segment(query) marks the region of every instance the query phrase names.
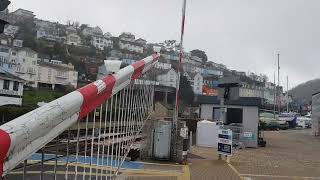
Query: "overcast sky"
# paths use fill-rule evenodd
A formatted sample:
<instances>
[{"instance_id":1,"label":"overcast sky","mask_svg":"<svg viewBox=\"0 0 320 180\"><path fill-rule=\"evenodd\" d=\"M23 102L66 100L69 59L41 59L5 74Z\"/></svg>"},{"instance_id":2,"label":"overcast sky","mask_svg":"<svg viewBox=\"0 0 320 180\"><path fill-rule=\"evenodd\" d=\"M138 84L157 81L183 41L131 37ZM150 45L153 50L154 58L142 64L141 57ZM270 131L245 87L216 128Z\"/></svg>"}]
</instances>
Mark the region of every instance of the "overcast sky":
<instances>
[{"instance_id":1,"label":"overcast sky","mask_svg":"<svg viewBox=\"0 0 320 180\"><path fill-rule=\"evenodd\" d=\"M210 61L226 64L228 68L246 72L265 73L273 82L273 75L276 70L277 52L280 52L281 82L284 86L286 77L288 74L291 87L308 80L320 78L320 0L187 0L187 13L185 31L185 50L200 49L206 51ZM76 21L94 26L98 25L106 32L110 32L116 36L123 32L132 32L138 37L144 38L149 42L161 42L167 39L179 39L182 0L11 0L10 11L20 8L24 8L33 11L38 18L64 23L68 20Z\"/></svg>"}]
</instances>

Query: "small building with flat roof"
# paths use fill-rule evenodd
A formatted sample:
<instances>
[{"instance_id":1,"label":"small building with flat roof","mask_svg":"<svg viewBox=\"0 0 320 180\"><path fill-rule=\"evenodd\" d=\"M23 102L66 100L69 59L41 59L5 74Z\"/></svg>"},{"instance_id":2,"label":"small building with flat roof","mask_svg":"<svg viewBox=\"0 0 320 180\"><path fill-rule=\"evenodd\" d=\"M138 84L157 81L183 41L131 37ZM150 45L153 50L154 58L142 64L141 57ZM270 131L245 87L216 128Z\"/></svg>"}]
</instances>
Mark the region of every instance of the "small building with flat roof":
<instances>
[{"instance_id":1,"label":"small building with flat roof","mask_svg":"<svg viewBox=\"0 0 320 180\"><path fill-rule=\"evenodd\" d=\"M203 119L213 121L220 121L221 108L225 108L225 117L223 122L224 126L237 126L242 127L242 133L240 137L243 137L244 132L253 136L249 138L242 139L246 147L258 147L258 136L259 114L259 109L262 103L262 99L260 98L245 97L241 97L236 100L232 100L226 101L223 107L220 104L220 99L216 96L205 96L201 95L196 97L196 101L200 107L200 118Z\"/></svg>"}]
</instances>

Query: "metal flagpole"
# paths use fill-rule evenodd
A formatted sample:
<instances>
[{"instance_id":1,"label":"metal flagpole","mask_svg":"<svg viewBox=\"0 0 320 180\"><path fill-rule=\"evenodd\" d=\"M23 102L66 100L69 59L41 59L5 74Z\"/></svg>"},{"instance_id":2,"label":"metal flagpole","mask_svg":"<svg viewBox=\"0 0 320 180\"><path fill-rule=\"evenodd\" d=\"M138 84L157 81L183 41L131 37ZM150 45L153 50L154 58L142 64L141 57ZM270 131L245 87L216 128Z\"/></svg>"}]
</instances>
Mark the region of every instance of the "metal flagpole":
<instances>
[{"instance_id":1,"label":"metal flagpole","mask_svg":"<svg viewBox=\"0 0 320 180\"><path fill-rule=\"evenodd\" d=\"M176 141L177 127L179 108L179 97L180 79L180 71L183 55L183 48L184 30L185 20L186 4L186 0L183 0L182 17L181 27L180 42L180 46L179 59L178 68L177 70L178 74L176 86L176 90L175 107L175 111L173 121L173 143L172 141L173 149L173 155L176 156Z\"/></svg>"},{"instance_id":2,"label":"metal flagpole","mask_svg":"<svg viewBox=\"0 0 320 180\"><path fill-rule=\"evenodd\" d=\"M278 86L277 90L278 98L277 96L278 102L278 112L280 115L281 109L281 101L280 97L281 99L280 88L280 55L279 53L277 54L278 60Z\"/></svg>"}]
</instances>

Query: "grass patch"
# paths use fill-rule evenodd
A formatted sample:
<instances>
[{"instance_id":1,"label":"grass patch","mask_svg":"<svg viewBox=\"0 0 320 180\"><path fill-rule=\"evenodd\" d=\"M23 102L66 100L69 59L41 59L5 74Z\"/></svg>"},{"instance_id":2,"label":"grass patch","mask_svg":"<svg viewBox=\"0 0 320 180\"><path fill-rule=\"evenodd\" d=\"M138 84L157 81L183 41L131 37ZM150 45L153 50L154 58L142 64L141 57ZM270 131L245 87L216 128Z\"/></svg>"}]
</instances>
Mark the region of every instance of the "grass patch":
<instances>
[{"instance_id":1,"label":"grass patch","mask_svg":"<svg viewBox=\"0 0 320 180\"><path fill-rule=\"evenodd\" d=\"M32 107L34 108L38 107L37 104L39 102L45 102L47 103L52 101L66 94L65 92L55 90L47 89L34 89L30 90L25 90L23 96L23 106Z\"/></svg>"}]
</instances>

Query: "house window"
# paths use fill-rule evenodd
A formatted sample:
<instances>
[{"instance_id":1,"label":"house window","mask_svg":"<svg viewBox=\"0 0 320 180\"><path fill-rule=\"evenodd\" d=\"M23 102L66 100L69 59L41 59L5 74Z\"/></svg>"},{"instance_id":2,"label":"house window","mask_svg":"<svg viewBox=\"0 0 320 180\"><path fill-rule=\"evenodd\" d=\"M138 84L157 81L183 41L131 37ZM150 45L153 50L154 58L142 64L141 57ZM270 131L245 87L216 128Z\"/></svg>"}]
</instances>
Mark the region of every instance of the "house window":
<instances>
[{"instance_id":1,"label":"house window","mask_svg":"<svg viewBox=\"0 0 320 180\"><path fill-rule=\"evenodd\" d=\"M23 63L25 63L25 59L23 59Z\"/></svg>"},{"instance_id":2,"label":"house window","mask_svg":"<svg viewBox=\"0 0 320 180\"><path fill-rule=\"evenodd\" d=\"M36 65L36 61L33 61L32 64L35 65Z\"/></svg>"},{"instance_id":3,"label":"house window","mask_svg":"<svg viewBox=\"0 0 320 180\"><path fill-rule=\"evenodd\" d=\"M12 52L12 55L15 56L16 56L16 52Z\"/></svg>"},{"instance_id":4,"label":"house window","mask_svg":"<svg viewBox=\"0 0 320 180\"><path fill-rule=\"evenodd\" d=\"M10 82L9 80L4 80L3 89L9 90L9 86Z\"/></svg>"},{"instance_id":5,"label":"house window","mask_svg":"<svg viewBox=\"0 0 320 180\"><path fill-rule=\"evenodd\" d=\"M19 87L19 82L14 82L13 86L13 90L16 91L18 91Z\"/></svg>"}]
</instances>

